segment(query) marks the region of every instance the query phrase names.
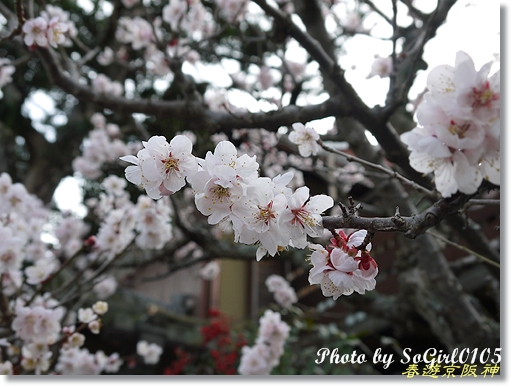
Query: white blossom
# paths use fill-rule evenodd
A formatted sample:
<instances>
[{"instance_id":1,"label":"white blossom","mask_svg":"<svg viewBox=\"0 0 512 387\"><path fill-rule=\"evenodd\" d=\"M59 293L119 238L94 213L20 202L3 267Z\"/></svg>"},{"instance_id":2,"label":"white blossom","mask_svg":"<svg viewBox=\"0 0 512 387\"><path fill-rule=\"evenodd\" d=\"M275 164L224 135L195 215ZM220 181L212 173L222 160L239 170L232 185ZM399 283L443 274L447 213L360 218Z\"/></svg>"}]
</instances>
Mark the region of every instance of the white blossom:
<instances>
[{"instance_id":1,"label":"white blossom","mask_svg":"<svg viewBox=\"0 0 512 387\"><path fill-rule=\"evenodd\" d=\"M301 123L298 122L291 125L293 129L289 136L290 141L297 145L298 145L299 152L302 157L308 157L312 155L315 155L319 152L320 148L319 144L316 142L320 139L319 135L313 128L305 126Z\"/></svg>"},{"instance_id":2,"label":"white blossom","mask_svg":"<svg viewBox=\"0 0 512 387\"><path fill-rule=\"evenodd\" d=\"M83 323L88 323L97 319L98 317L93 311L91 308L80 308L78 311L78 320Z\"/></svg>"},{"instance_id":3,"label":"white blossom","mask_svg":"<svg viewBox=\"0 0 512 387\"><path fill-rule=\"evenodd\" d=\"M154 343L149 344L147 341L143 340L137 343L137 354L142 356L145 364L157 364L163 351L162 347Z\"/></svg>"},{"instance_id":4,"label":"white blossom","mask_svg":"<svg viewBox=\"0 0 512 387\"><path fill-rule=\"evenodd\" d=\"M46 19L40 16L36 18L28 20L23 24L22 30L24 34L24 41L27 46L31 46L36 44L45 48L48 44L48 39L47 35L48 23Z\"/></svg>"},{"instance_id":5,"label":"white blossom","mask_svg":"<svg viewBox=\"0 0 512 387\"><path fill-rule=\"evenodd\" d=\"M103 301L97 301L92 307L93 310L96 314L100 315L104 315L108 310L108 303L107 303Z\"/></svg>"}]
</instances>

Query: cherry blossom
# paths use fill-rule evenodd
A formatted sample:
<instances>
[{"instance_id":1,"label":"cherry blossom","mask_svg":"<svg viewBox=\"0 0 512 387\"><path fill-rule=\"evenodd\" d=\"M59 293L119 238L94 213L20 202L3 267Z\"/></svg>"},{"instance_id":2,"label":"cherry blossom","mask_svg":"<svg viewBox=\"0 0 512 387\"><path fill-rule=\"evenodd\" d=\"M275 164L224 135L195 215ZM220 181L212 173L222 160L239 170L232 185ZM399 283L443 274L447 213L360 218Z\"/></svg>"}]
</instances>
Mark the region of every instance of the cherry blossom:
<instances>
[{"instance_id":1,"label":"cherry blossom","mask_svg":"<svg viewBox=\"0 0 512 387\"><path fill-rule=\"evenodd\" d=\"M108 310L108 305L106 302L102 301L97 301L92 307L93 311L98 315L104 315Z\"/></svg>"},{"instance_id":2,"label":"cherry blossom","mask_svg":"<svg viewBox=\"0 0 512 387\"><path fill-rule=\"evenodd\" d=\"M157 364L163 351L162 347L154 343L149 344L147 341L143 340L137 343L137 354L142 356L145 364Z\"/></svg>"},{"instance_id":3,"label":"cherry blossom","mask_svg":"<svg viewBox=\"0 0 512 387\"><path fill-rule=\"evenodd\" d=\"M371 67L371 71L366 78L368 79L378 75L380 78L384 78L389 77L393 69L392 58L390 57L384 57L376 56L374 61Z\"/></svg>"},{"instance_id":4,"label":"cherry blossom","mask_svg":"<svg viewBox=\"0 0 512 387\"><path fill-rule=\"evenodd\" d=\"M198 209L203 215L208 216L208 223L212 224L216 224L226 217L231 215L232 211L232 205L237 201L241 199L245 192L249 182L257 176L258 165L255 160L255 157L251 158L245 155L238 157L237 152L233 144L224 140L216 146L214 153L208 152L204 161L198 159L200 166L204 169L188 179L195 191L195 202Z\"/></svg>"},{"instance_id":5,"label":"cherry blossom","mask_svg":"<svg viewBox=\"0 0 512 387\"><path fill-rule=\"evenodd\" d=\"M242 348L242 355L238 371L242 375L269 375L273 368L279 364L279 360L284 351L284 346L290 332L290 328L286 323L281 320L281 314L267 309L259 320L258 336L253 347L246 346Z\"/></svg>"},{"instance_id":6,"label":"cherry blossom","mask_svg":"<svg viewBox=\"0 0 512 387\"><path fill-rule=\"evenodd\" d=\"M89 352L86 348L72 347L67 348L63 347L60 350L58 360L55 369L60 375L99 375L103 369L103 365L100 363L95 355Z\"/></svg>"},{"instance_id":7,"label":"cherry blossom","mask_svg":"<svg viewBox=\"0 0 512 387\"><path fill-rule=\"evenodd\" d=\"M153 27L148 21L140 17L131 18L127 17L121 17L119 20L116 32L116 37L119 42L126 43L130 43L133 49L137 50L153 45L157 38L160 39L161 35L158 30L157 26ZM157 32L157 37L155 38L154 30Z\"/></svg>"},{"instance_id":8,"label":"cherry blossom","mask_svg":"<svg viewBox=\"0 0 512 387\"><path fill-rule=\"evenodd\" d=\"M51 46L57 48L59 44L65 43L66 37L65 33L68 31L68 26L64 23L60 22L58 18L54 16L48 23L48 31L47 29L48 42Z\"/></svg>"},{"instance_id":9,"label":"cherry blossom","mask_svg":"<svg viewBox=\"0 0 512 387\"><path fill-rule=\"evenodd\" d=\"M313 128L305 126L301 123L294 123L292 126L293 129L289 136L290 141L297 145L298 145L300 155L303 157L308 157L311 155L315 155L319 152L320 148L317 142L320 138L319 135Z\"/></svg>"},{"instance_id":10,"label":"cherry blossom","mask_svg":"<svg viewBox=\"0 0 512 387\"><path fill-rule=\"evenodd\" d=\"M286 279L278 275L274 274L267 277L265 284L269 291L273 293L274 298L278 304L284 308L289 309L292 305L298 301L297 296L294 289L290 285Z\"/></svg>"},{"instance_id":11,"label":"cherry blossom","mask_svg":"<svg viewBox=\"0 0 512 387\"><path fill-rule=\"evenodd\" d=\"M290 236L293 246L304 249L307 245L306 235L313 237L320 237L323 233L322 219L321 214L325 211L333 206L334 202L332 198L326 195L317 195L309 198L309 187L299 187L295 193L287 198L287 207L280 218L281 227L290 229Z\"/></svg>"},{"instance_id":12,"label":"cherry blossom","mask_svg":"<svg viewBox=\"0 0 512 387\"><path fill-rule=\"evenodd\" d=\"M269 375L272 369L269 364L267 360L268 356L268 350L267 346L263 345L254 345L253 347L245 346L242 349L240 363L238 370L239 375Z\"/></svg>"},{"instance_id":13,"label":"cherry blossom","mask_svg":"<svg viewBox=\"0 0 512 387\"><path fill-rule=\"evenodd\" d=\"M2 244L0 246L0 273L9 272L7 271L13 272L21 268L22 262L24 257L23 250L24 241L14 233L11 228L4 227L0 225L0 240L2 240Z\"/></svg>"},{"instance_id":14,"label":"cherry blossom","mask_svg":"<svg viewBox=\"0 0 512 387\"><path fill-rule=\"evenodd\" d=\"M116 278L111 275L107 275L100 278L94 285L93 290L96 296L101 299L105 299L114 294L117 288L118 284Z\"/></svg>"},{"instance_id":15,"label":"cherry blossom","mask_svg":"<svg viewBox=\"0 0 512 387\"><path fill-rule=\"evenodd\" d=\"M164 188L170 193L176 192L186 184L185 178L197 172L198 166L196 159L191 153L192 149L192 143L185 135L178 135L172 139L168 144L164 136L155 136L142 143L148 153L148 157L142 160L141 167L144 177L149 181L158 182L161 194Z\"/></svg>"},{"instance_id":16,"label":"cherry blossom","mask_svg":"<svg viewBox=\"0 0 512 387\"><path fill-rule=\"evenodd\" d=\"M59 40L58 44L68 47L72 45L71 37L76 37L78 33L75 23L70 18L70 13L57 6L47 4L44 10L41 11L41 16L45 18L49 24L48 37L51 45L51 40L55 41ZM55 29L57 29L57 36L50 36L56 32Z\"/></svg>"},{"instance_id":17,"label":"cherry blossom","mask_svg":"<svg viewBox=\"0 0 512 387\"><path fill-rule=\"evenodd\" d=\"M35 265L25 268L25 273L27 277L27 283L34 285L39 284L46 280L58 266L58 263L53 259L40 259L35 262Z\"/></svg>"},{"instance_id":18,"label":"cherry blossom","mask_svg":"<svg viewBox=\"0 0 512 387\"><path fill-rule=\"evenodd\" d=\"M123 93L123 87L120 83L116 81L112 81L110 78L103 74L98 74L92 82L92 86L95 91L99 93L108 95L117 96L121 96Z\"/></svg>"},{"instance_id":19,"label":"cherry blossom","mask_svg":"<svg viewBox=\"0 0 512 387\"><path fill-rule=\"evenodd\" d=\"M0 375L12 375L13 373L13 366L11 362L7 360L8 361L2 362L0 362Z\"/></svg>"},{"instance_id":20,"label":"cherry blossom","mask_svg":"<svg viewBox=\"0 0 512 387\"><path fill-rule=\"evenodd\" d=\"M71 347L81 347L84 345L85 341L85 337L83 334L75 332L70 336L67 339L66 343Z\"/></svg>"},{"instance_id":21,"label":"cherry blossom","mask_svg":"<svg viewBox=\"0 0 512 387\"><path fill-rule=\"evenodd\" d=\"M310 260L313 266L310 271L309 278L310 284L319 284L324 296L331 297L335 300L342 295L350 295L355 291L361 294L374 289L376 284L375 277L378 273L378 268L376 262L369 254L371 247L370 242L366 247L366 249L361 251L357 249L364 241L367 232L363 229L347 236L340 230L337 237L330 240L333 244L326 249L320 245L315 245L311 244L310 247L313 251Z\"/></svg>"},{"instance_id":22,"label":"cherry blossom","mask_svg":"<svg viewBox=\"0 0 512 387\"><path fill-rule=\"evenodd\" d=\"M214 0L222 11L222 13L227 20L231 22L238 22L243 19L248 6L249 0Z\"/></svg>"},{"instance_id":23,"label":"cherry blossom","mask_svg":"<svg viewBox=\"0 0 512 387\"><path fill-rule=\"evenodd\" d=\"M374 290L379 269L366 231L324 230L321 216L334 205L334 199L326 195L311 196L305 182L306 173L329 170L329 189L348 194L354 184L372 176L356 163L334 168L322 150L319 133L312 126L295 121L287 139L298 147L298 155L288 155L281 136L292 111L301 110L297 117L324 118L332 113L332 101L318 102L324 95L313 72L328 75L329 61L319 61L323 54L306 43L307 33L290 0L269 1L271 12L246 0L178 0L160 1L120 0L112 10L108 2L90 12L84 7L75 15L51 5L2 10L1 25L9 28L5 39L24 42L24 47L2 41L5 58L0 58L0 88L13 81L14 68L27 72L14 77L25 85L4 89L10 95L17 88L25 92L13 99L25 98L35 86L30 80L42 80L40 69L47 71L50 81L43 89L49 90L52 82L63 90L49 94L57 103L58 114L37 123L59 126L59 118L72 111L88 116L93 105L102 110L89 118L94 128L88 132L72 165L77 178L85 179L87 218L77 219L43 203L28 191L42 193L47 188L14 182L7 173L0 173L0 279L5 336L0 342L0 374L20 373L94 374L118 372L123 362L118 353L89 352L82 329L99 335L109 305L101 300L88 307L79 293L89 291L103 301L115 293L119 285L133 277L126 274L139 259L151 263L165 255L180 268L197 261L215 257L199 239L205 235L251 246L258 260L292 248L312 248L309 284L318 285L326 298ZM477 68L467 53L458 52L453 66L434 67L427 78L428 92L416 110L417 128L400 135L410 152L410 165L422 174L429 174L443 198L458 193L475 194L484 180L500 185L500 71L492 73L494 61ZM267 310L259 320L258 335L252 347L243 347L238 371L242 374L269 374L278 365L291 329L279 313ZM335 0L319 4L335 46L357 33L370 32L361 25L369 7ZM32 177L42 137L30 138L12 126L17 153L25 155L21 163L6 162L16 173L15 181ZM296 291L284 277L272 275L264 282L285 316L291 320L301 314ZM135 350L145 364L158 364L163 353L163 347L139 340ZM369 113L368 124L381 122L378 109L367 107L348 90L347 107L357 107L357 120ZM232 99L237 88L279 108L271 113L263 103L259 112ZM376 56L368 77L389 77L393 70L392 58ZM229 72L230 87L202 77L203 69L212 64ZM212 261L193 273L207 281L213 281L221 270L218 261ZM167 128L154 125L166 105L172 106ZM299 29L278 30L280 15L290 19ZM211 226L210 234L193 224L202 214ZM326 238L330 231L334 235L328 246L310 243L311 238ZM301 63L288 60L296 52L292 43L304 50ZM160 130L168 134L187 128L171 139L151 135ZM421 32L419 16L412 14L411 28ZM217 145L212 153L203 148L208 139ZM100 26L101 36L90 36L94 25ZM258 41L275 35L275 45ZM58 128L56 147L66 134ZM141 135L148 141L123 142ZM193 146L200 150L201 159L192 154ZM167 249L156 255L145 249ZM242 41L238 33L255 35ZM298 38L281 40L287 32ZM119 160L126 163L122 179ZM208 126L202 133L198 121ZM126 180L141 188L127 187ZM343 71L335 76L343 81ZM181 119L192 116L193 123Z\"/></svg>"},{"instance_id":24,"label":"cherry blossom","mask_svg":"<svg viewBox=\"0 0 512 387\"><path fill-rule=\"evenodd\" d=\"M58 308L54 309L48 309L42 306L27 307L25 306L19 306L15 308L16 316L13 321L11 326L19 338L28 342L35 342L47 344L51 344L55 342L61 329L60 321L63 315L63 310Z\"/></svg>"},{"instance_id":25,"label":"cherry blossom","mask_svg":"<svg viewBox=\"0 0 512 387\"><path fill-rule=\"evenodd\" d=\"M247 244L252 244L259 243L259 248L257 254L257 259L260 260L267 252L273 257L280 247L288 244L289 236L279 228L278 220L281 213L286 207L286 198L284 194L280 194L274 195L274 191L275 184L268 178L259 178L247 187L247 195L241 200L234 203L232 209L238 221L234 220L235 236L235 240Z\"/></svg>"},{"instance_id":26,"label":"cherry blossom","mask_svg":"<svg viewBox=\"0 0 512 387\"><path fill-rule=\"evenodd\" d=\"M163 12L162 19L168 23L169 23L173 31L178 31L179 24L183 18L187 11L188 6L186 1L176 0L170 0L168 4L163 8Z\"/></svg>"},{"instance_id":27,"label":"cherry blossom","mask_svg":"<svg viewBox=\"0 0 512 387\"><path fill-rule=\"evenodd\" d=\"M43 372L47 371L50 366L50 360L52 356L52 352L48 350L48 346L32 343L22 347L22 358L21 365L25 371L34 371L36 375L40 375Z\"/></svg>"},{"instance_id":28,"label":"cherry blossom","mask_svg":"<svg viewBox=\"0 0 512 387\"><path fill-rule=\"evenodd\" d=\"M95 334L99 334L100 333L101 323L99 320L93 320L88 323L87 326L91 333Z\"/></svg>"},{"instance_id":29,"label":"cherry blossom","mask_svg":"<svg viewBox=\"0 0 512 387\"><path fill-rule=\"evenodd\" d=\"M433 173L436 187L443 197L448 197L459 191L466 194L474 194L484 179L496 185L500 185L500 104L499 71L488 77L492 62L487 63L477 73L471 58L463 52L457 52L455 67L446 65L438 66L430 72L427 81L429 89L417 110L418 127L401 135L402 140L411 152L410 157L410 165L421 173Z\"/></svg>"},{"instance_id":30,"label":"cherry blossom","mask_svg":"<svg viewBox=\"0 0 512 387\"><path fill-rule=\"evenodd\" d=\"M91 308L80 308L78 311L78 319L79 321L84 323L88 323L97 319L98 317L93 311Z\"/></svg>"},{"instance_id":31,"label":"cherry blossom","mask_svg":"<svg viewBox=\"0 0 512 387\"><path fill-rule=\"evenodd\" d=\"M96 59L97 59L98 63L99 63L104 66L107 66L114 62L115 57L115 53L114 52L111 48L107 46L99 53Z\"/></svg>"},{"instance_id":32,"label":"cherry blossom","mask_svg":"<svg viewBox=\"0 0 512 387\"><path fill-rule=\"evenodd\" d=\"M494 61L489 62L482 66L480 70L476 71L474 63L471 57L463 51L459 51L456 55L455 66L443 65L435 67L429 74L427 80L427 86L432 97L449 114L470 120L476 119L484 124L499 120L500 108L500 70L489 76L490 71Z\"/></svg>"},{"instance_id":33,"label":"cherry blossom","mask_svg":"<svg viewBox=\"0 0 512 387\"><path fill-rule=\"evenodd\" d=\"M24 41L27 46L31 46L36 44L45 48L48 44L47 30L48 28L48 21L40 16L36 18L28 20L24 23L22 29L24 33Z\"/></svg>"}]
</instances>

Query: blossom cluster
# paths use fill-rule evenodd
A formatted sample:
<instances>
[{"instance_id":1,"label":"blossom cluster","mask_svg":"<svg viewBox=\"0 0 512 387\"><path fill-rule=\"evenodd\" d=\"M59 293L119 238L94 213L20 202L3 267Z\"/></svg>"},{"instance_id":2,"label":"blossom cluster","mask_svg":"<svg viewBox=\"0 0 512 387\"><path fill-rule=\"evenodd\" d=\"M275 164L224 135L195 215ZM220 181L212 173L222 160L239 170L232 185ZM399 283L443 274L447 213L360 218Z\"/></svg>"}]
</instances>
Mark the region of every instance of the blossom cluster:
<instances>
[{"instance_id":1,"label":"blossom cluster","mask_svg":"<svg viewBox=\"0 0 512 387\"><path fill-rule=\"evenodd\" d=\"M229 226L233 229L235 242L259 246L256 255L258 261L267 254L273 256L287 245L304 249L307 245L307 236L318 237L322 235L321 214L333 206L333 199L326 195L317 195L310 198L308 187L300 187L294 193L288 186L293 177L292 171L272 178L258 176L258 164L255 156L251 157L245 154L239 157L235 147L230 141L221 141L216 147L213 153L209 151L204 159L193 157L192 152L192 143L189 138L183 135L177 135L169 144L163 136L152 136L143 146L136 156L125 156L120 158L135 165L126 167L125 174L127 180L145 189L149 197L155 199L172 194L181 189L188 180L194 191L196 208L207 217L210 225L220 225L224 228Z\"/></svg>"},{"instance_id":2,"label":"blossom cluster","mask_svg":"<svg viewBox=\"0 0 512 387\"><path fill-rule=\"evenodd\" d=\"M92 115L90 120L94 127L94 129L90 131L88 136L84 141L82 145L82 154L74 159L72 163L73 170L80 173L85 179L95 180L104 175L101 169L103 164L116 161L117 158L132 151L128 145L119 139L120 129L118 125L107 122L106 118L100 113L96 113Z\"/></svg>"},{"instance_id":3,"label":"blossom cluster","mask_svg":"<svg viewBox=\"0 0 512 387\"><path fill-rule=\"evenodd\" d=\"M367 230L362 230L351 233L347 236L341 229L335 237L330 240L332 244L325 248L320 245L309 245L313 252L310 259L313 266L309 274L309 281L311 285L316 284L320 284L324 297L331 297L335 300L342 295L349 295L355 292L362 294L375 288L376 283L375 278L378 273L378 266L376 262L370 255L371 243L368 243L361 251L357 248L364 244L367 234Z\"/></svg>"},{"instance_id":4,"label":"blossom cluster","mask_svg":"<svg viewBox=\"0 0 512 387\"><path fill-rule=\"evenodd\" d=\"M148 73L158 76L165 76L171 73L168 60L173 57L182 57L193 64L199 58L199 54L188 46L191 40L197 40L212 33L211 28L215 24L208 22L213 19L201 2L196 0L185 1L177 0L171 0L162 8L162 16L155 18L152 24L140 16L132 17L122 16L119 20L115 34L117 41L126 44L130 44L133 50L139 50L144 49L144 62ZM114 61L114 53L112 49L107 48L98 56L98 62L103 65L108 65ZM121 47L116 56L126 58L126 51ZM166 24L171 27L171 34L166 36ZM166 40L168 44L163 48L158 44ZM127 6L134 6L131 1Z\"/></svg>"},{"instance_id":5,"label":"blossom cluster","mask_svg":"<svg viewBox=\"0 0 512 387\"><path fill-rule=\"evenodd\" d=\"M123 16L119 19L116 34L117 40L122 43L131 43L132 49L137 50L147 47L155 43L157 39L161 39L161 34L158 33L158 26L153 26L146 20L140 17L131 18ZM155 36L153 31L157 31L157 36Z\"/></svg>"},{"instance_id":6,"label":"blossom cluster","mask_svg":"<svg viewBox=\"0 0 512 387\"><path fill-rule=\"evenodd\" d=\"M253 347L244 346L242 349L242 354L238 371L242 375L267 375L271 373L272 369L278 365L281 357L284 352L284 347L286 340L289 336L290 328L285 322L281 320L281 314L267 309L259 321L258 336Z\"/></svg>"},{"instance_id":7,"label":"blossom cluster","mask_svg":"<svg viewBox=\"0 0 512 387\"><path fill-rule=\"evenodd\" d=\"M93 292L107 298L113 291L112 276L90 278L95 275L88 267L91 260L100 258L105 254L99 250L106 247L101 243L101 231L106 226L100 225L100 231L95 239L100 241L87 255L82 251L84 240L89 230L82 220L64 216L58 225L48 220L53 216L34 195L28 193L24 185L13 182L9 174L1 173L0 178L0 266L2 294L6 301L2 307L2 314L10 318L9 325L12 333L9 338L0 340L0 346L6 346L9 359L1 363L0 372L10 374L22 370L26 372L69 374L99 374L103 372L117 372L122 362L117 353L106 356L101 350L93 354L83 347L86 338L80 331L87 329L94 334L99 334L101 327L101 316L107 312L109 304L100 300L90 307L82 307L75 311L66 308L62 302L48 293L42 293L42 286L63 269L59 258L76 261L76 265L67 265L72 270L83 270L84 281L93 280ZM165 237L169 214L168 205L164 211L158 212L159 207L165 206L164 202L156 203L143 194L138 205L132 205L141 224L153 217L161 232L157 238ZM121 206L127 195L122 189L126 184L125 180L117 177L104 179L105 194L96 203L99 212L103 211L103 218L108 217L116 204ZM151 238L142 225L134 227L145 247ZM54 239L53 243L46 243L41 239L44 234ZM143 205L144 197L150 202Z\"/></svg>"},{"instance_id":8,"label":"blossom cluster","mask_svg":"<svg viewBox=\"0 0 512 387\"><path fill-rule=\"evenodd\" d=\"M265 284L268 290L273 293L274 298L278 304L284 308L289 309L292 305L298 301L298 299L295 291L286 279L279 275L273 274L266 278Z\"/></svg>"},{"instance_id":9,"label":"blossom cluster","mask_svg":"<svg viewBox=\"0 0 512 387\"><path fill-rule=\"evenodd\" d=\"M206 9L200 1L194 0L184 2L179 0L169 0L169 3L163 8L162 15L162 19L169 24L173 32L185 31L189 34L198 33L198 34L209 33L208 31L211 27L211 23L207 23L207 13Z\"/></svg>"},{"instance_id":10,"label":"blossom cluster","mask_svg":"<svg viewBox=\"0 0 512 387\"><path fill-rule=\"evenodd\" d=\"M22 29L24 36L24 41L27 46L32 46L37 45L43 47L51 46L56 48L60 45L69 46L71 42L70 38L76 36L77 32L74 22L69 17L69 12L63 10L58 6L47 5L45 10L41 11L41 16L27 20L23 25Z\"/></svg>"},{"instance_id":11,"label":"blossom cluster","mask_svg":"<svg viewBox=\"0 0 512 387\"><path fill-rule=\"evenodd\" d=\"M15 316L11 324L11 328L15 334L15 339L21 341L21 358L20 364L24 371L33 371L36 375L48 371L51 365L53 356L52 346L60 343L59 356L55 365L55 372L62 375L79 374L99 374L104 371L113 373L118 371L123 362L116 352L107 357L102 350L92 355L87 349L81 348L85 342L85 337L73 323L70 319L66 320L67 325L61 328L66 309L60 305L58 301L47 294L35 297L29 306L21 296L12 303L13 312ZM102 301L98 301L90 308L81 308L78 312L78 321L81 325L80 329L87 327L93 334L98 334L101 326L100 316L107 312L108 304ZM16 361L16 355L12 359Z\"/></svg>"},{"instance_id":12,"label":"blossom cluster","mask_svg":"<svg viewBox=\"0 0 512 387\"><path fill-rule=\"evenodd\" d=\"M36 285L47 279L57 267L57 261L55 255L40 238L45 223L49 214L39 199L28 193L24 185L20 183L13 183L10 175L4 172L0 176L0 242L0 269L2 292L8 296L14 294L25 282L32 285Z\"/></svg>"},{"instance_id":13,"label":"blossom cluster","mask_svg":"<svg viewBox=\"0 0 512 387\"><path fill-rule=\"evenodd\" d=\"M240 22L244 17L248 9L249 0L216 0L215 3L220 9L223 16L230 22Z\"/></svg>"},{"instance_id":14,"label":"blossom cluster","mask_svg":"<svg viewBox=\"0 0 512 387\"><path fill-rule=\"evenodd\" d=\"M99 350L93 354L86 348L82 348L78 346L73 346L69 347L63 346L60 350L57 364L55 366L55 370L58 374L65 375L98 375L103 372L108 373L117 373L123 364L123 361L120 357L119 353L115 352L108 356L101 350Z\"/></svg>"},{"instance_id":15,"label":"blossom cluster","mask_svg":"<svg viewBox=\"0 0 512 387\"><path fill-rule=\"evenodd\" d=\"M99 192L99 198L92 198L86 201L88 205L101 222L98 232L90 243L92 250L88 257L89 261L96 259L101 256L105 256L109 259L122 252L133 240L138 248L149 249L162 249L165 243L172 239L171 209L166 200L155 202L145 195L140 195L135 205L130 199L128 192L124 190L127 181L114 175L110 175L103 179L101 186L106 192Z\"/></svg>"},{"instance_id":16,"label":"blossom cluster","mask_svg":"<svg viewBox=\"0 0 512 387\"><path fill-rule=\"evenodd\" d=\"M500 182L500 70L489 76L493 62L488 62L477 72L473 61L466 53L459 51L456 56L455 66L443 65L435 67L428 76L427 81L428 92L424 96L424 101L418 106L417 113L418 127L401 135L402 141L407 144L410 151L410 165L421 173L434 173L436 189L446 198L459 191L465 194L471 194L476 192L484 179L499 186Z\"/></svg>"},{"instance_id":17,"label":"blossom cluster","mask_svg":"<svg viewBox=\"0 0 512 387\"><path fill-rule=\"evenodd\" d=\"M123 86L120 82L116 81L112 81L109 77L104 74L99 74L92 80L92 86L93 90L101 94L113 96L122 96L124 91L123 90Z\"/></svg>"}]
</instances>

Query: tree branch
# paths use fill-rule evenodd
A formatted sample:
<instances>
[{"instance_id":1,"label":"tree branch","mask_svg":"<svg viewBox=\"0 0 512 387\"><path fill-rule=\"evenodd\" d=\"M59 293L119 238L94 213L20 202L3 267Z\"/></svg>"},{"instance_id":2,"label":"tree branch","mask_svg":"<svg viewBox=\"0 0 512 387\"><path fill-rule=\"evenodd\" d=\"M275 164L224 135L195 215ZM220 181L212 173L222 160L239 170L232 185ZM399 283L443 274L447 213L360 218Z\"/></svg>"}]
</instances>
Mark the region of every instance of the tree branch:
<instances>
[{"instance_id":1,"label":"tree branch","mask_svg":"<svg viewBox=\"0 0 512 387\"><path fill-rule=\"evenodd\" d=\"M306 122L316 119L324 118L335 114L350 115L350 108L342 103L341 98L335 97L316 105L302 106L288 106L275 111L254 113L246 112L229 112L211 111L202 103L195 101L164 101L145 99L130 99L101 94L93 91L91 87L78 82L67 76L57 60L56 55L52 49L38 48L38 53L44 64L47 72L53 83L64 91L74 96L82 102L91 102L102 108L107 108L124 114L129 113L141 113L154 116L158 118L165 118L171 116L186 120L192 129L206 129L211 133L231 130L237 128L264 128L271 131L276 131L279 127L289 125L297 121Z\"/></svg>"},{"instance_id":2,"label":"tree branch","mask_svg":"<svg viewBox=\"0 0 512 387\"><path fill-rule=\"evenodd\" d=\"M323 216L323 227L329 229L349 228L362 229L372 232L380 231L391 232L403 232L406 237L413 239L419 235L425 233L428 229L437 225L447 216L456 212L460 209L473 197L478 194L468 195L457 193L451 197L439 200L430 207L418 215L412 215L408 217L403 217L397 212L393 217L377 218L367 218L356 215L355 212L346 211L342 216Z\"/></svg>"}]
</instances>

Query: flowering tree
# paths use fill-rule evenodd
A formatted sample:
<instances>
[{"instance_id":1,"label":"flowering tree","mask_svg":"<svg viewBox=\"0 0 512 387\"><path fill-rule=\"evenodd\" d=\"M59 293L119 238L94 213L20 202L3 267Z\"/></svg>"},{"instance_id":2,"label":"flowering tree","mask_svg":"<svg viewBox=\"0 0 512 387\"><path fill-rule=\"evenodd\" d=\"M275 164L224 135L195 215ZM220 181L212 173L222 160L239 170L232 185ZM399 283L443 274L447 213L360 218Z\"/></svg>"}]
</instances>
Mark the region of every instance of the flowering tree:
<instances>
[{"instance_id":1,"label":"flowering tree","mask_svg":"<svg viewBox=\"0 0 512 387\"><path fill-rule=\"evenodd\" d=\"M369 322L384 321L397 341L426 329L442 348L499 348L499 226L494 218L477 218L477 209L499 205L500 167L500 76L493 59L479 69L463 50L429 71L424 93L415 101L408 100L418 71L427 69L422 57L426 43L433 39L456 0L439 0L435 9L423 10L413 1L391 0L389 12L371 1L241 0L93 0L82 6L73 1L46 2L14 0L0 2L2 28L0 38L0 174L0 370L5 373L97 374L123 372L126 363L158 364L163 348L140 340L129 357L88 348L85 334L99 334L110 307L105 300L114 293L120 279L115 274L120 265L136 276L138 268L156 262L167 262L167 276L198 263L208 263L201 273L210 279L218 273L217 259L285 261L299 284L301 272L310 286L297 292L282 276L272 275L265 281L278 306L264 312L254 341L239 349L238 373L300 372L286 366L286 340L294 333L293 348L305 347L327 321L328 309L338 305L347 310L366 313ZM390 79L385 105L369 107L347 79L347 69L340 65L344 45L359 34L389 44L390 56L376 57L368 76ZM60 180L73 173L82 180L88 213L83 219L58 212L51 200ZM53 112L38 121L30 115L30 105L38 104L43 93L52 100ZM371 19L387 25L392 33L384 39L373 36ZM174 374L190 362L183 357L165 369ZM468 257L454 262L447 244L465 252ZM330 306L304 301L316 290ZM378 277L390 278L397 291L387 292ZM378 276L385 249L393 249L384 271ZM321 118L335 118L333 129L323 131ZM235 352L230 352L229 365L221 368L233 373ZM314 316L316 329L298 324Z\"/></svg>"}]
</instances>

